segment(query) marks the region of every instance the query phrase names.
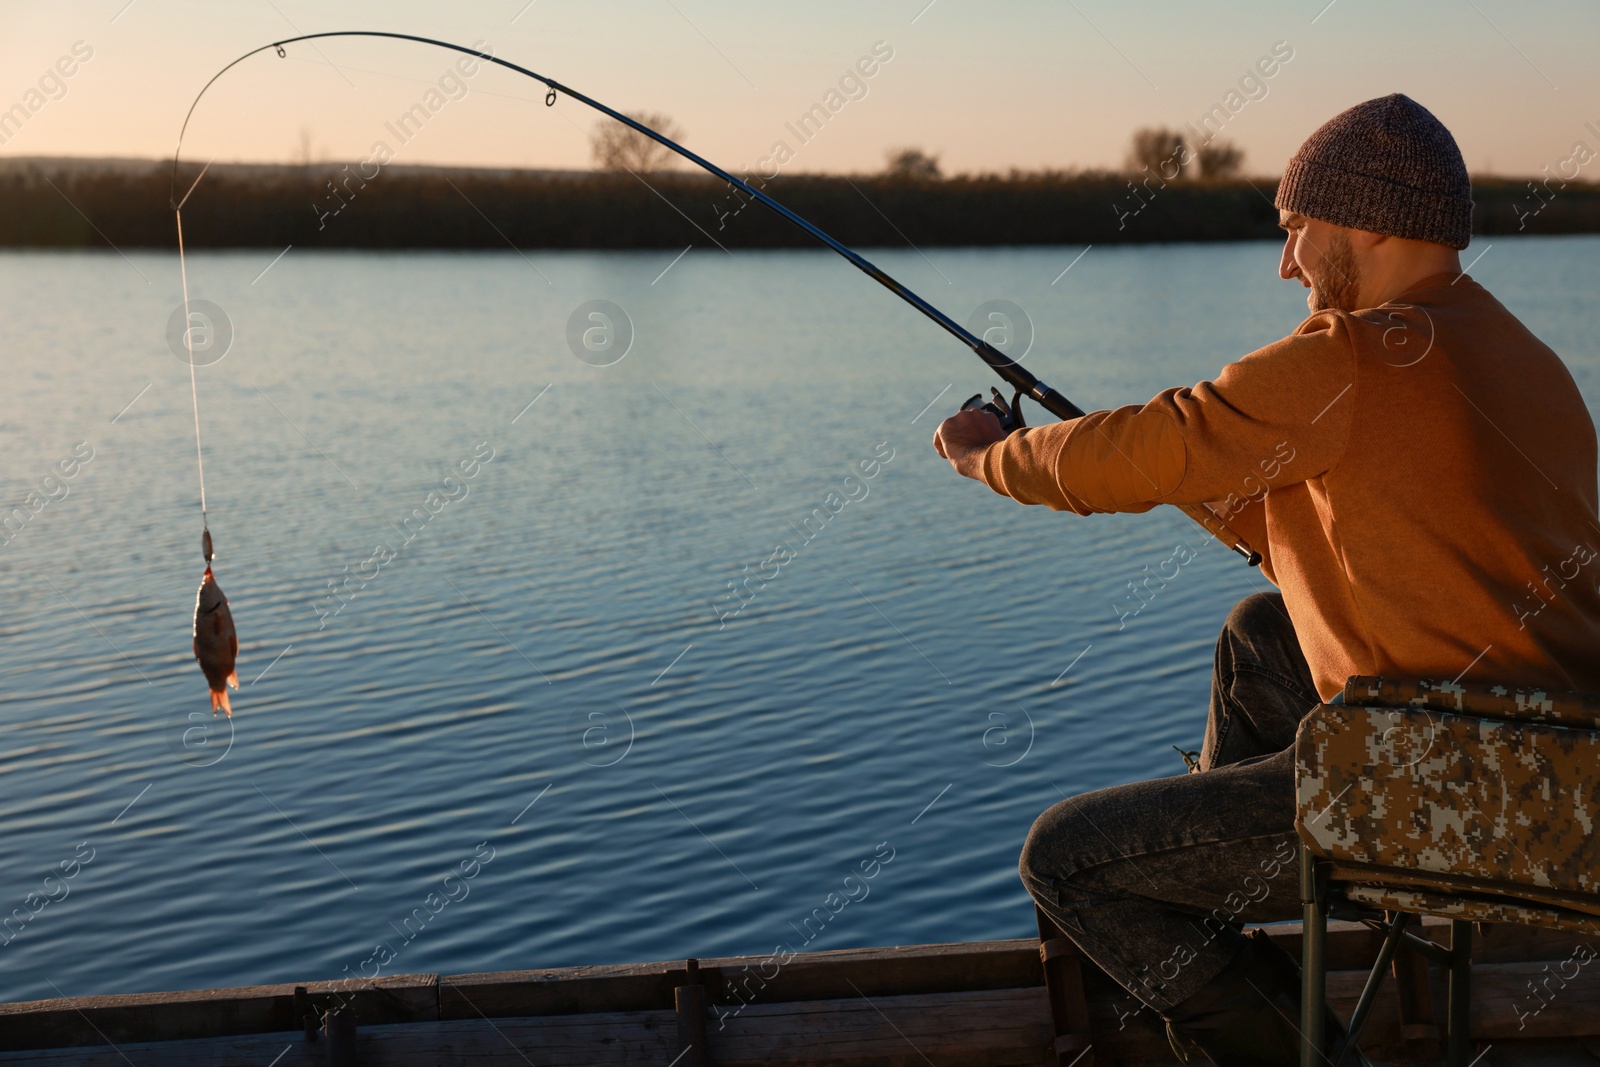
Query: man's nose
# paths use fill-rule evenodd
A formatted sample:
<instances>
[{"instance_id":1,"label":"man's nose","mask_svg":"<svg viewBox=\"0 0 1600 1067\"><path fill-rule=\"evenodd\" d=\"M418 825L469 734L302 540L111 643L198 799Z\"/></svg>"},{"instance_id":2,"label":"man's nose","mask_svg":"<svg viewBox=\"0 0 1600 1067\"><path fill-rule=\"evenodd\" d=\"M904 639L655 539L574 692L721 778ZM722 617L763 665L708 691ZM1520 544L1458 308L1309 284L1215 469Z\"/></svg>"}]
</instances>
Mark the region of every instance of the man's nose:
<instances>
[{"instance_id":1,"label":"man's nose","mask_svg":"<svg viewBox=\"0 0 1600 1067\"><path fill-rule=\"evenodd\" d=\"M1294 256L1296 239L1293 232L1287 234L1280 262L1280 279L1289 280L1296 278L1299 272Z\"/></svg>"}]
</instances>

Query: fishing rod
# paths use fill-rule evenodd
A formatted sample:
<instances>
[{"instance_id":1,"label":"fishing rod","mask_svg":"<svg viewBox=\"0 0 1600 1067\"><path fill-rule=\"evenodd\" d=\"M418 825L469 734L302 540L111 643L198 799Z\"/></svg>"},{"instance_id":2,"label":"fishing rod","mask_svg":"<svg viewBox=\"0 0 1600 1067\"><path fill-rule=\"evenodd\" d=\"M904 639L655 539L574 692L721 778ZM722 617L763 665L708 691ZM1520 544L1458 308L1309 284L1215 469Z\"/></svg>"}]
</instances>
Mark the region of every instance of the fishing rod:
<instances>
[{"instance_id":1,"label":"fishing rod","mask_svg":"<svg viewBox=\"0 0 1600 1067\"><path fill-rule=\"evenodd\" d=\"M177 172L184 134L200 99L223 74L244 60L270 48L286 59L286 45L309 40L340 37L386 38L414 42L451 50L487 61L546 85L546 104L551 107L562 93L638 132L736 188L818 240L961 341L1015 391L1010 404L994 389L992 402L984 402L979 394L963 405L963 410L978 408L992 412L1007 431L1024 425L1019 403L1026 395L1059 419L1076 419L1086 414L1081 408L849 247L770 196L648 126L556 80L477 49L422 36L384 31L346 31L305 34L275 41L242 54L213 75L192 102L182 126L173 158L170 197L181 227L181 209L204 174L204 168L181 201L176 198ZM1255 566L1262 558L1207 505L1177 505L1218 540Z\"/></svg>"}]
</instances>

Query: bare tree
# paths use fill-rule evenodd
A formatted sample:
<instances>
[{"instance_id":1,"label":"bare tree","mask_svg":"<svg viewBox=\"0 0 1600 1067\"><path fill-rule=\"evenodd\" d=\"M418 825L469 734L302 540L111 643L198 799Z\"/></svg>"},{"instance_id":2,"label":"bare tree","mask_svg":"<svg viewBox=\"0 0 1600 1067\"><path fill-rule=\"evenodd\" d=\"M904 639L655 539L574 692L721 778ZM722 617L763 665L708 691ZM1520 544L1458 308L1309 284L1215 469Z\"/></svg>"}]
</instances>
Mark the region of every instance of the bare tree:
<instances>
[{"instance_id":1,"label":"bare tree","mask_svg":"<svg viewBox=\"0 0 1600 1067\"><path fill-rule=\"evenodd\" d=\"M603 119L593 132L590 139L593 164L597 170L617 171L628 170L637 173L645 173L667 169L677 158L673 151L633 129L615 120ZM646 112L626 113L628 117L674 141L682 141L685 133L666 115Z\"/></svg>"},{"instance_id":2,"label":"bare tree","mask_svg":"<svg viewBox=\"0 0 1600 1067\"><path fill-rule=\"evenodd\" d=\"M906 147L891 150L886 153L885 175L891 178L915 181L938 181L942 179L938 157L927 153L916 147Z\"/></svg>"},{"instance_id":3,"label":"bare tree","mask_svg":"<svg viewBox=\"0 0 1600 1067\"><path fill-rule=\"evenodd\" d=\"M1208 180L1221 179L1236 177L1241 171L1244 158L1244 151L1232 143L1218 139L1206 143L1198 149L1197 159L1202 177Z\"/></svg>"},{"instance_id":4,"label":"bare tree","mask_svg":"<svg viewBox=\"0 0 1600 1067\"><path fill-rule=\"evenodd\" d=\"M1182 132L1164 127L1144 127L1133 133L1126 161L1127 170L1138 174L1147 170L1165 180L1177 178L1193 165L1193 154Z\"/></svg>"}]
</instances>

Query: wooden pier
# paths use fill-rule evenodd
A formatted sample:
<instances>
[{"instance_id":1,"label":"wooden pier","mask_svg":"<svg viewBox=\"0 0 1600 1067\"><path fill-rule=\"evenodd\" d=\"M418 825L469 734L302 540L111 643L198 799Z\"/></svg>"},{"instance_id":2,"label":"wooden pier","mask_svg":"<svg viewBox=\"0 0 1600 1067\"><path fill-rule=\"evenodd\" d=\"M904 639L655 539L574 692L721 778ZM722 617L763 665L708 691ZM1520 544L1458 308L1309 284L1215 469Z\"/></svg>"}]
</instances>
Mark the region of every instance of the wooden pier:
<instances>
[{"instance_id":1,"label":"wooden pier","mask_svg":"<svg viewBox=\"0 0 1600 1067\"><path fill-rule=\"evenodd\" d=\"M1049 1064L1053 1030L1036 940L1015 940L806 952L785 961L755 957L452 975L410 974L352 983L330 982L48 1000L0 1005L0 1066L150 1067L296 1067L349 1063L375 1067L426 1065L741 1067L808 1064L859 1067L996 1067ZM1475 940L1472 1040L1490 1049L1481 1064L1600 1064L1600 966L1575 967L1571 962L1582 935L1497 925ZM1085 1064L1175 1064L1158 1019L1090 967L1085 978L1095 1041ZM1378 948L1378 936L1360 924L1341 923L1329 930L1330 996L1336 1010L1347 1016ZM1426 1062L1433 1054L1425 1028L1412 1027L1402 1041L1396 982L1390 977L1362 1044L1376 1062ZM1291 952L1298 953L1299 927L1287 925L1266 928ZM327 1011L344 1007L331 1032L317 1030ZM1439 941L1448 924L1428 920L1421 931Z\"/></svg>"}]
</instances>

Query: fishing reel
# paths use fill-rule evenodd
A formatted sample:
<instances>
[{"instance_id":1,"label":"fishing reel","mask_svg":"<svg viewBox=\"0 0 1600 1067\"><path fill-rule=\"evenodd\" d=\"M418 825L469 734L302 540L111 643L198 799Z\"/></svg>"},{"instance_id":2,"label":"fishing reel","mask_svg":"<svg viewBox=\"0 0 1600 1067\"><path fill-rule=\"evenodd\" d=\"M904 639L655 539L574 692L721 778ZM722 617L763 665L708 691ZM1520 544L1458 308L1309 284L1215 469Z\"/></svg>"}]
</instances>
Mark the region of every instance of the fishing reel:
<instances>
[{"instance_id":1,"label":"fishing reel","mask_svg":"<svg viewBox=\"0 0 1600 1067\"><path fill-rule=\"evenodd\" d=\"M985 400L982 393L975 394L960 406L962 411L977 410L987 411L997 418L1003 431L1007 434L1026 426L1020 403L1023 392L1019 389L1008 404L998 389L990 388L991 399Z\"/></svg>"}]
</instances>

